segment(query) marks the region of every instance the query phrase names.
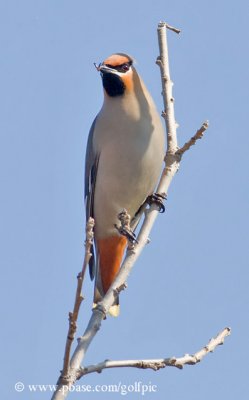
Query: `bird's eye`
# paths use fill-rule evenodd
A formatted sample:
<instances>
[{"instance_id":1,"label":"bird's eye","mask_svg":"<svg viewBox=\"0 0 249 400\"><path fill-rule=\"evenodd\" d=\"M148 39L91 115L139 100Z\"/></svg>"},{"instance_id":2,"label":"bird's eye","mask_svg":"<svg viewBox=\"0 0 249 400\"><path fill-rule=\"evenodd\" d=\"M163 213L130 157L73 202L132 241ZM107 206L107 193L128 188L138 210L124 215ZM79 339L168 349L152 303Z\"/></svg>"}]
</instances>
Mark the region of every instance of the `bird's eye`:
<instances>
[{"instance_id":1,"label":"bird's eye","mask_svg":"<svg viewBox=\"0 0 249 400\"><path fill-rule=\"evenodd\" d=\"M128 63L125 63L121 65L119 69L120 69L121 72L127 72L129 70L130 66Z\"/></svg>"}]
</instances>

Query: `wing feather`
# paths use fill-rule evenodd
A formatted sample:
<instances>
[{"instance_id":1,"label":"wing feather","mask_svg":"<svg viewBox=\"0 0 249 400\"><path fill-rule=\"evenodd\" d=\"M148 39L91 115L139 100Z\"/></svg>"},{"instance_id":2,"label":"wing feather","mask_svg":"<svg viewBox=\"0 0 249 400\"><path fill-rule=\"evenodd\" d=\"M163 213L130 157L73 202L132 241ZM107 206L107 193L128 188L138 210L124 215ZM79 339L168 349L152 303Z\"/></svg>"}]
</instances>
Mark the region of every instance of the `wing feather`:
<instances>
[{"instance_id":1,"label":"wing feather","mask_svg":"<svg viewBox=\"0 0 249 400\"><path fill-rule=\"evenodd\" d=\"M84 194L86 210L86 221L90 217L94 218L94 194L96 179L97 174L98 162L99 157L94 150L93 146L93 142L94 130L97 117L96 117L90 129L88 139L86 152L85 163L85 185ZM90 276L92 280L94 279L96 266L95 260L94 247L92 246L91 250L92 256L89 263L89 270Z\"/></svg>"}]
</instances>

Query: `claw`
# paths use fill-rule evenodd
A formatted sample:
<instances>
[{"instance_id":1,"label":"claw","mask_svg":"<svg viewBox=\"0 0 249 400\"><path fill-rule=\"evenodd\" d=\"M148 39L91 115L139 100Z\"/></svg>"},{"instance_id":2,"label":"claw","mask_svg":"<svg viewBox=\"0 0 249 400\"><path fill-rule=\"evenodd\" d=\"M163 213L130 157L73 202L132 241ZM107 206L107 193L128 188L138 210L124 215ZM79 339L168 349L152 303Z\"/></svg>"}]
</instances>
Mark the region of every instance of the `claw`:
<instances>
[{"instance_id":1,"label":"claw","mask_svg":"<svg viewBox=\"0 0 249 400\"><path fill-rule=\"evenodd\" d=\"M138 242L136 238L136 234L131 230L129 230L121 226L120 227L116 224L114 225L115 227L121 235L125 236L131 244L138 243Z\"/></svg>"},{"instance_id":2,"label":"claw","mask_svg":"<svg viewBox=\"0 0 249 400\"><path fill-rule=\"evenodd\" d=\"M165 211L165 207L162 201L167 199L167 196L164 194L159 193L155 193L147 197L146 202L150 205L152 205L154 203L159 207L159 211L160 213L164 213Z\"/></svg>"}]
</instances>

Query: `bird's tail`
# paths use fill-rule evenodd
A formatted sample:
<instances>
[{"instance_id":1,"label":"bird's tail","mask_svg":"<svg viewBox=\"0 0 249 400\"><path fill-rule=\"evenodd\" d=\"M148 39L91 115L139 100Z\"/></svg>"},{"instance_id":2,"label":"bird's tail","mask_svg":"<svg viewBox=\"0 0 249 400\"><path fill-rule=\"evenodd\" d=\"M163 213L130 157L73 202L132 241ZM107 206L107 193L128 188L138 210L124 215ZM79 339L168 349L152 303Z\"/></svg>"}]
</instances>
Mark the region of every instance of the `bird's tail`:
<instances>
[{"instance_id":1,"label":"bird's tail","mask_svg":"<svg viewBox=\"0 0 249 400\"><path fill-rule=\"evenodd\" d=\"M94 299L94 308L99 301L101 301L113 282L119 270L127 243L127 239L125 237L116 235L105 238L99 239L97 241L97 268L95 280ZM113 316L119 316L119 300L118 295L109 310L109 314Z\"/></svg>"}]
</instances>

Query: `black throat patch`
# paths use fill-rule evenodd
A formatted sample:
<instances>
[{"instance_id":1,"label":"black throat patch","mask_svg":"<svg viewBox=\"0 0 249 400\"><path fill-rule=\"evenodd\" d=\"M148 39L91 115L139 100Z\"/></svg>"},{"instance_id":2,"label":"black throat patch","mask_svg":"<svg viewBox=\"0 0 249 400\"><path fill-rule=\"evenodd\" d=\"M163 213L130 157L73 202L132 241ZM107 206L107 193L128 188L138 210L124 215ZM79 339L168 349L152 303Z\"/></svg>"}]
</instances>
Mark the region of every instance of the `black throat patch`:
<instances>
[{"instance_id":1,"label":"black throat patch","mask_svg":"<svg viewBox=\"0 0 249 400\"><path fill-rule=\"evenodd\" d=\"M102 79L103 83L103 86L109 96L113 97L117 96L121 96L124 94L125 90L125 86L121 78L115 74L111 73L103 73Z\"/></svg>"}]
</instances>

